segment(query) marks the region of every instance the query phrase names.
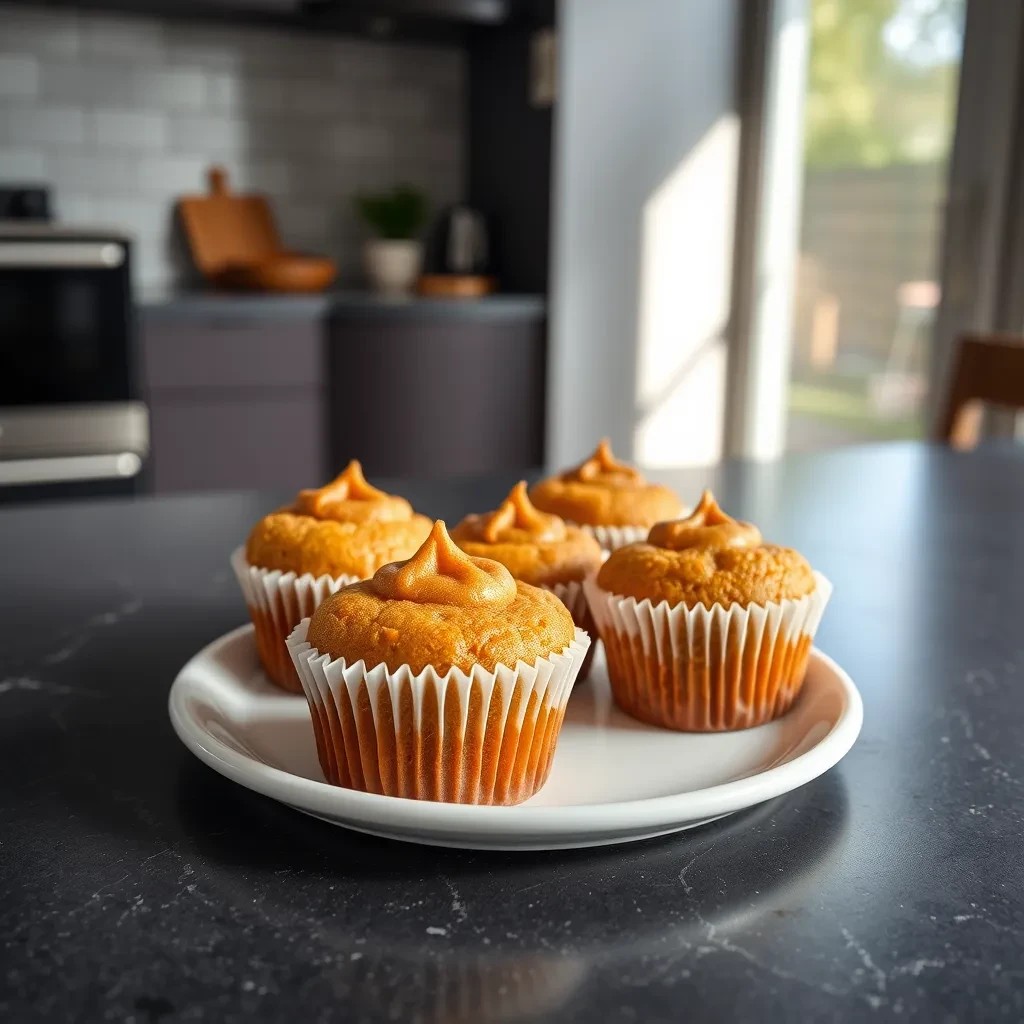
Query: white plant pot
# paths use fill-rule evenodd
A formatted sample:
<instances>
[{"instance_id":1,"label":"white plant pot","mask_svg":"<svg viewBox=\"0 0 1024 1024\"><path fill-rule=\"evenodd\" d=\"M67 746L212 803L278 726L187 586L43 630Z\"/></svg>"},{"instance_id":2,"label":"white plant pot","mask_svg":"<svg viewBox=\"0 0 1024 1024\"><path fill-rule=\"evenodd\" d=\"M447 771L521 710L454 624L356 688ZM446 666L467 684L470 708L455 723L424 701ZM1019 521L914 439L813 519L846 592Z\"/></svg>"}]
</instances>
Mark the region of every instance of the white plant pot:
<instances>
[{"instance_id":1,"label":"white plant pot","mask_svg":"<svg viewBox=\"0 0 1024 1024\"><path fill-rule=\"evenodd\" d=\"M366 242L364 248L364 262L366 273L373 288L382 293L392 295L406 295L413 289L420 274L423 256L422 242L410 240L371 239Z\"/></svg>"}]
</instances>

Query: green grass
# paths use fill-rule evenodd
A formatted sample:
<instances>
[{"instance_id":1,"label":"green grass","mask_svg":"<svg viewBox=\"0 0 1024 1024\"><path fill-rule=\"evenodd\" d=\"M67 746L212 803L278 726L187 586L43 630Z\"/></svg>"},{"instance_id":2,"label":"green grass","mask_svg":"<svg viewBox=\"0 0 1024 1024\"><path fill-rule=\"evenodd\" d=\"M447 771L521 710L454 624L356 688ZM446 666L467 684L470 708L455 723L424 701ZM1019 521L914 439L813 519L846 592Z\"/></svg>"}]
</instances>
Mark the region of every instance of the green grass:
<instances>
[{"instance_id":1,"label":"green grass","mask_svg":"<svg viewBox=\"0 0 1024 1024\"><path fill-rule=\"evenodd\" d=\"M794 413L820 418L874 438L911 439L921 437L924 432L919 417L880 418L872 407L865 393L845 389L810 385L793 381L790 386L788 404L789 410Z\"/></svg>"}]
</instances>

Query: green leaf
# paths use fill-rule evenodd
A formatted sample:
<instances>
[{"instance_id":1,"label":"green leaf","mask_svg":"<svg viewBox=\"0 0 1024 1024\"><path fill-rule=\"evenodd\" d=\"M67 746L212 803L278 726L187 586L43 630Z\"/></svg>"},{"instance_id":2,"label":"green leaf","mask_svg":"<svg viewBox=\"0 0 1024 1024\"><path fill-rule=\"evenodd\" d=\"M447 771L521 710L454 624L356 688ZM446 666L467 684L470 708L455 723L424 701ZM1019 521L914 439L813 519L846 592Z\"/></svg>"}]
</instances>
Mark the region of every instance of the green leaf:
<instances>
[{"instance_id":1,"label":"green leaf","mask_svg":"<svg viewBox=\"0 0 1024 1024\"><path fill-rule=\"evenodd\" d=\"M416 237L425 223L428 211L428 205L425 195L413 186L400 184L389 192L356 195L354 201L357 212L374 233L385 239L411 239Z\"/></svg>"}]
</instances>

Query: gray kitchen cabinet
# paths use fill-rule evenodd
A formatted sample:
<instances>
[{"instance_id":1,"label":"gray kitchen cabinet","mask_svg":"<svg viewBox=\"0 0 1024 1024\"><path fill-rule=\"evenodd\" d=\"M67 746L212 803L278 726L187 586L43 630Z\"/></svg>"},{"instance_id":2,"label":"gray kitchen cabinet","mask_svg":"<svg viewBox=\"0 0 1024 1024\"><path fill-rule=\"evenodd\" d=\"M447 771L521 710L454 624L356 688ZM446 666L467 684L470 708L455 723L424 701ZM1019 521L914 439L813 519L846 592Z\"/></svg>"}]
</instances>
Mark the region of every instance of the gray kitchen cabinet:
<instances>
[{"instance_id":1,"label":"gray kitchen cabinet","mask_svg":"<svg viewBox=\"0 0 1024 1024\"><path fill-rule=\"evenodd\" d=\"M161 391L188 389L211 390L241 390L257 388L319 387L322 381L323 323L320 319L301 321L227 319L159 321L144 318L143 357L150 389Z\"/></svg>"},{"instance_id":2,"label":"gray kitchen cabinet","mask_svg":"<svg viewBox=\"0 0 1024 1024\"><path fill-rule=\"evenodd\" d=\"M203 489L264 489L291 492L319 484L324 475L322 407L303 392L279 396L231 395L175 401L156 400L151 407L151 429L153 456L151 479L156 493Z\"/></svg>"},{"instance_id":3,"label":"gray kitchen cabinet","mask_svg":"<svg viewBox=\"0 0 1024 1024\"><path fill-rule=\"evenodd\" d=\"M237 317L205 319L192 316L148 316L143 312L140 324L144 386L151 422L151 455L148 478L155 493L228 488L259 488L291 492L317 483L327 476L325 391L323 385L323 319L317 318L290 320Z\"/></svg>"},{"instance_id":4,"label":"gray kitchen cabinet","mask_svg":"<svg viewBox=\"0 0 1024 1024\"><path fill-rule=\"evenodd\" d=\"M360 458L370 476L448 477L466 474L526 472L543 461L546 331L545 301L539 296L495 296L476 302L433 300L387 301L367 293L333 293L322 296L237 296L186 292L143 306L140 317L141 359L151 420L150 486L157 492L226 488L263 488L287 493L328 479L351 458Z\"/></svg>"},{"instance_id":5,"label":"gray kitchen cabinet","mask_svg":"<svg viewBox=\"0 0 1024 1024\"><path fill-rule=\"evenodd\" d=\"M327 369L331 392L329 457L335 465L358 455L368 473L375 476L448 477L472 474L525 472L543 464L546 322L542 304L504 309L496 303L465 307L452 317L406 315L336 310L330 324Z\"/></svg>"}]
</instances>

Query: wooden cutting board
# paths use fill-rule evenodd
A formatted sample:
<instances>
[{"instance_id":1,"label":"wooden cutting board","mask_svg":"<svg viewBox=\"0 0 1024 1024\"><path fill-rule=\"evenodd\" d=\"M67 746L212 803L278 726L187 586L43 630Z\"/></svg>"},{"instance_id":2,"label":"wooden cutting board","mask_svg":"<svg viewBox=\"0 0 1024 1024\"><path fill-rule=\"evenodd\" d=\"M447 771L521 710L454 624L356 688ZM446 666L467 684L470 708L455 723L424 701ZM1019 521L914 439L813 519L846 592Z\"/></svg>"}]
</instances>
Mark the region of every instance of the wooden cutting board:
<instances>
[{"instance_id":1,"label":"wooden cutting board","mask_svg":"<svg viewBox=\"0 0 1024 1024\"><path fill-rule=\"evenodd\" d=\"M215 165L208 170L209 193L205 195L183 196L178 201L178 208L196 267L209 279L216 281L229 269L258 264L282 252L281 240L267 198L258 194L236 194L231 192L226 169Z\"/></svg>"},{"instance_id":2,"label":"wooden cutting board","mask_svg":"<svg viewBox=\"0 0 1024 1024\"><path fill-rule=\"evenodd\" d=\"M425 274L420 277L417 286L418 293L426 297L455 299L466 298L478 298L493 293L497 287L497 280L494 276L447 274Z\"/></svg>"}]
</instances>

